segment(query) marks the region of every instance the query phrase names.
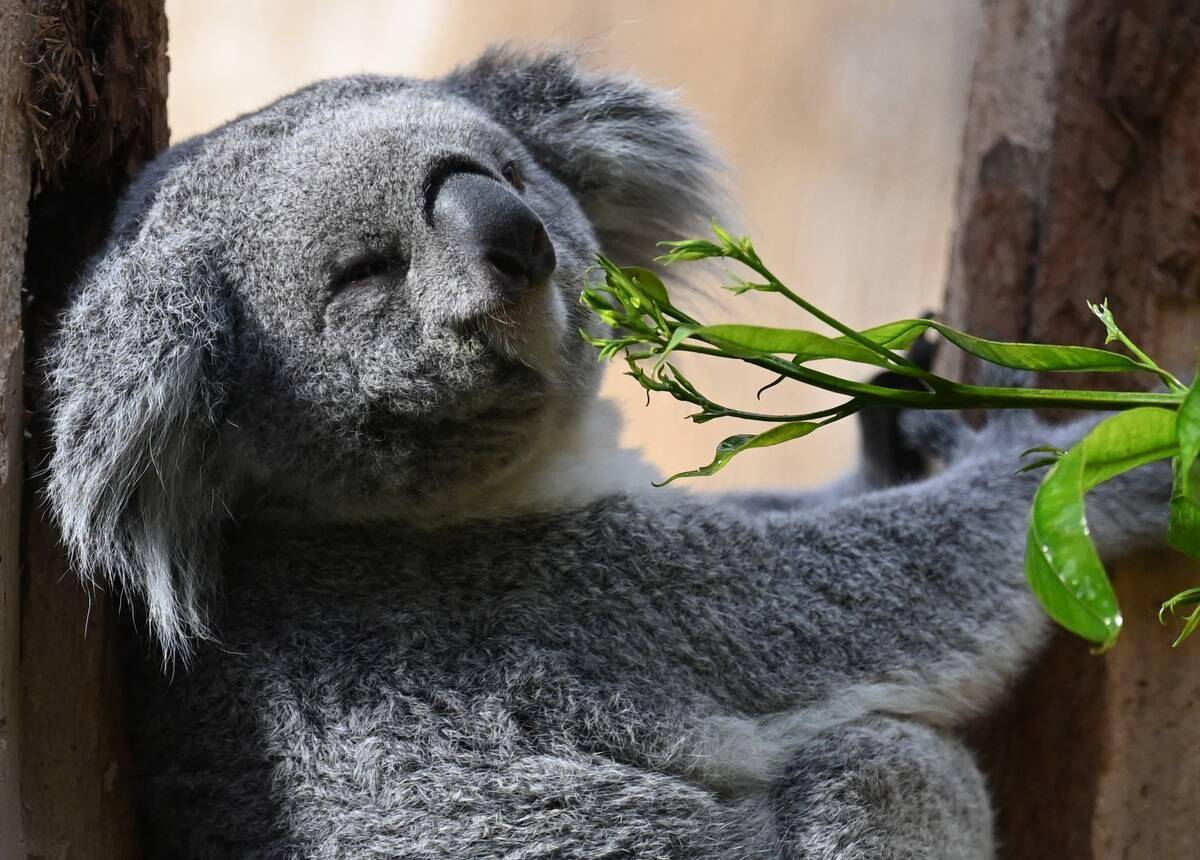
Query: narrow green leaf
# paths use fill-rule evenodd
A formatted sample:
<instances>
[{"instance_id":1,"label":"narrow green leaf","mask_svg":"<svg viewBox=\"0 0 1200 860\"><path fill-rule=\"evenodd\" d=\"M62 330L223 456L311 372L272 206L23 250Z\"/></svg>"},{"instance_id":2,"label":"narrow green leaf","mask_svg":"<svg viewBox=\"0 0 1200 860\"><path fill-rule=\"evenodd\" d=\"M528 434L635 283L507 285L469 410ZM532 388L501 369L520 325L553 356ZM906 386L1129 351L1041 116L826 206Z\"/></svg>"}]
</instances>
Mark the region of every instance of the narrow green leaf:
<instances>
[{"instance_id":1,"label":"narrow green leaf","mask_svg":"<svg viewBox=\"0 0 1200 860\"><path fill-rule=\"evenodd\" d=\"M735 324L700 326L695 333L696 337L726 352L742 357L754 358L769 354L793 354L797 363L819 359L836 358L878 366L887 366L886 361L878 354L846 338L833 338L806 330L785 329Z\"/></svg>"},{"instance_id":2,"label":"narrow green leaf","mask_svg":"<svg viewBox=\"0 0 1200 860\"><path fill-rule=\"evenodd\" d=\"M690 394L700 398L700 393L697 389L677 366L673 364L667 363L666 368L670 375L673 381Z\"/></svg>"},{"instance_id":3,"label":"narrow green leaf","mask_svg":"<svg viewBox=\"0 0 1200 860\"><path fill-rule=\"evenodd\" d=\"M1058 457L1045 457L1029 463L1023 466L1017 470L1017 474L1022 474L1042 468L1050 467L1058 462Z\"/></svg>"},{"instance_id":4,"label":"narrow green leaf","mask_svg":"<svg viewBox=\"0 0 1200 860\"><path fill-rule=\"evenodd\" d=\"M1166 623L1165 615L1169 613L1174 616L1176 608L1182 606L1200 604L1200 587L1194 587L1185 590L1173 596L1163 603L1159 611L1159 617L1160 623ZM1193 633L1200 624L1200 607L1198 607L1184 617L1184 625L1171 647L1177 647Z\"/></svg>"},{"instance_id":5,"label":"narrow green leaf","mask_svg":"<svg viewBox=\"0 0 1200 860\"><path fill-rule=\"evenodd\" d=\"M650 311L653 305L626 271L604 256L598 255L597 260L605 273L605 290L623 309L625 316L623 324L627 326L635 320L640 320L644 314Z\"/></svg>"},{"instance_id":6,"label":"narrow green leaf","mask_svg":"<svg viewBox=\"0 0 1200 860\"><path fill-rule=\"evenodd\" d=\"M1179 449L1179 456L1174 465L1174 479L1168 535L1168 543L1173 547L1193 557L1200 558L1200 463L1200 391L1194 383L1187 393L1176 417L1176 430Z\"/></svg>"},{"instance_id":7,"label":"narrow green leaf","mask_svg":"<svg viewBox=\"0 0 1200 860\"><path fill-rule=\"evenodd\" d=\"M729 276L735 284L722 287L736 295L741 295L749 291L772 292L777 292L778 288L774 284L748 281L738 276L730 274Z\"/></svg>"},{"instance_id":8,"label":"narrow green leaf","mask_svg":"<svg viewBox=\"0 0 1200 860\"><path fill-rule=\"evenodd\" d=\"M724 246L736 249L739 245L738 241L726 230L714 220L711 223L711 229Z\"/></svg>"},{"instance_id":9,"label":"narrow green leaf","mask_svg":"<svg viewBox=\"0 0 1200 860\"><path fill-rule=\"evenodd\" d=\"M1053 455L1056 459L1066 453L1066 451L1056 446L1055 445L1041 445L1029 448L1022 452L1019 456L1023 458L1034 453L1043 453Z\"/></svg>"},{"instance_id":10,"label":"narrow green leaf","mask_svg":"<svg viewBox=\"0 0 1200 860\"><path fill-rule=\"evenodd\" d=\"M1049 614L1064 627L1106 649L1114 643L1123 621L1110 581L1090 537L1083 494L1100 483L1132 468L1174 455L1173 414L1168 410L1145 406L1111 416L1096 426L1085 438L1059 458L1039 487L1031 510L1027 534L1026 573L1033 590Z\"/></svg>"},{"instance_id":11,"label":"narrow green leaf","mask_svg":"<svg viewBox=\"0 0 1200 860\"><path fill-rule=\"evenodd\" d=\"M668 265L676 262L700 260L709 258L726 256L725 251L719 246L707 240L695 239L688 239L679 241L659 243L659 247L668 249L666 253L658 257L655 261Z\"/></svg>"},{"instance_id":12,"label":"narrow green leaf","mask_svg":"<svg viewBox=\"0 0 1200 860\"><path fill-rule=\"evenodd\" d=\"M1012 343L988 340L970 335L932 319L907 319L861 331L861 335L890 349L906 349L927 329L933 329L965 352L995 364L1015 369L1035 371L1095 371L1114 372L1147 370L1143 365L1124 354L1088 347ZM851 346L865 353L869 351L843 336L829 339L840 347ZM827 348L824 355L814 357L847 357Z\"/></svg>"},{"instance_id":13,"label":"narrow green leaf","mask_svg":"<svg viewBox=\"0 0 1200 860\"><path fill-rule=\"evenodd\" d=\"M1112 372L1148 370L1141 363L1123 354L1089 347L1013 343L988 340L970 335L932 319L907 319L861 331L863 336L890 349L905 349L927 329L935 330L963 351L992 363L1015 369L1035 371L1065 371L1069 372L1092 371ZM854 343L843 336L834 341Z\"/></svg>"},{"instance_id":14,"label":"narrow green leaf","mask_svg":"<svg viewBox=\"0 0 1200 860\"><path fill-rule=\"evenodd\" d=\"M890 349L899 350L905 350L916 341L928 327L930 320L923 319L919 320L903 320L878 326L863 330L859 333L874 342ZM855 342L845 336L841 336L835 339L839 342Z\"/></svg>"},{"instance_id":15,"label":"narrow green leaf","mask_svg":"<svg viewBox=\"0 0 1200 860\"><path fill-rule=\"evenodd\" d=\"M655 486L663 486L681 478L694 477L706 477L716 474L738 454L746 450L772 446L807 435L822 425L818 422L791 422L778 425L760 434L747 434L731 436L725 439L718 445L713 461L704 467L675 474Z\"/></svg>"},{"instance_id":16,"label":"narrow green leaf","mask_svg":"<svg viewBox=\"0 0 1200 860\"><path fill-rule=\"evenodd\" d=\"M1185 618L1185 622L1179 634L1172 644L1172 647L1177 647L1191 635L1200 623L1200 607L1189 613Z\"/></svg>"},{"instance_id":17,"label":"narrow green leaf","mask_svg":"<svg viewBox=\"0 0 1200 860\"><path fill-rule=\"evenodd\" d=\"M1146 370L1140 363L1123 354L1091 347L1013 343L988 340L970 335L933 320L921 321L936 331L964 352L998 365L1020 370L1074 372L1114 372Z\"/></svg>"},{"instance_id":18,"label":"narrow green leaf","mask_svg":"<svg viewBox=\"0 0 1200 860\"><path fill-rule=\"evenodd\" d=\"M594 289L589 288L584 290L581 294L581 302L590 309L594 311L615 312L613 305L606 299L604 294Z\"/></svg>"},{"instance_id":19,"label":"narrow green leaf","mask_svg":"<svg viewBox=\"0 0 1200 860\"><path fill-rule=\"evenodd\" d=\"M627 289L631 286L628 277L624 273L620 266L608 258L602 255L597 255L596 260L605 273L605 279L607 284L611 287L616 287L622 289Z\"/></svg>"},{"instance_id":20,"label":"narrow green leaf","mask_svg":"<svg viewBox=\"0 0 1200 860\"><path fill-rule=\"evenodd\" d=\"M652 371L657 371L681 342L691 335L695 331L695 327L683 325L679 325L672 333L671 337L667 341L652 368Z\"/></svg>"},{"instance_id":21,"label":"narrow green leaf","mask_svg":"<svg viewBox=\"0 0 1200 860\"><path fill-rule=\"evenodd\" d=\"M670 304L668 292L661 278L651 270L634 266L622 267L622 271L637 288L659 306L665 306Z\"/></svg>"},{"instance_id":22,"label":"narrow green leaf","mask_svg":"<svg viewBox=\"0 0 1200 860\"><path fill-rule=\"evenodd\" d=\"M1169 612L1173 614L1175 609L1179 606L1196 604L1200 604L1200 587L1191 587L1173 596L1164 602L1160 608L1159 613L1159 617L1160 623L1166 623L1165 615Z\"/></svg>"},{"instance_id":23,"label":"narrow green leaf","mask_svg":"<svg viewBox=\"0 0 1200 860\"><path fill-rule=\"evenodd\" d=\"M965 352L998 365L1020 370L1081 372L1086 371L1116 372L1146 370L1140 363L1124 354L1088 347L1028 344L992 341L966 334L934 320L916 319L898 321L859 332L865 337L890 349L906 349L927 329L933 329ZM747 350L757 353L794 354L798 363L825 358L836 358L885 367L887 360L846 336L830 337L811 331L743 325L715 325L700 328L696 334L718 348L751 357Z\"/></svg>"},{"instance_id":24,"label":"narrow green leaf","mask_svg":"<svg viewBox=\"0 0 1200 860\"><path fill-rule=\"evenodd\" d=\"M714 234L720 241L724 252L729 256L738 256L750 258L756 258L752 242L748 236L735 237L725 229L714 219L709 223Z\"/></svg>"}]
</instances>

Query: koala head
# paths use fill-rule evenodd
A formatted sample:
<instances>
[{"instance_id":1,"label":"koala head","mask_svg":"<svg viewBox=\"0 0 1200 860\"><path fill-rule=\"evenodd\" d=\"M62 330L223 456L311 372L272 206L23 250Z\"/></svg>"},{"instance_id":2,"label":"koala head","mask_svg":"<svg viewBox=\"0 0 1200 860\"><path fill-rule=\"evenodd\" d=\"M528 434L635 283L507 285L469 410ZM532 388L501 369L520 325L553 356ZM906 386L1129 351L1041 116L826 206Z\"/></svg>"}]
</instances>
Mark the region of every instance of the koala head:
<instances>
[{"instance_id":1,"label":"koala head","mask_svg":"<svg viewBox=\"0 0 1200 860\"><path fill-rule=\"evenodd\" d=\"M216 586L221 523L251 497L319 515L338 506L441 509L478 486L504 481L546 446L593 392L598 374L594 353L578 332L594 326L577 299L598 250L621 261L646 261L656 241L698 230L716 207L712 158L692 123L663 95L628 80L582 72L567 55L529 56L498 49L436 81L359 76L318 83L165 153L135 183L117 215L109 245L80 280L47 356L50 440L48 499L76 566L84 576L108 580L146 606L151 629L168 653L186 653L188 639L206 633L206 607Z\"/></svg>"}]
</instances>

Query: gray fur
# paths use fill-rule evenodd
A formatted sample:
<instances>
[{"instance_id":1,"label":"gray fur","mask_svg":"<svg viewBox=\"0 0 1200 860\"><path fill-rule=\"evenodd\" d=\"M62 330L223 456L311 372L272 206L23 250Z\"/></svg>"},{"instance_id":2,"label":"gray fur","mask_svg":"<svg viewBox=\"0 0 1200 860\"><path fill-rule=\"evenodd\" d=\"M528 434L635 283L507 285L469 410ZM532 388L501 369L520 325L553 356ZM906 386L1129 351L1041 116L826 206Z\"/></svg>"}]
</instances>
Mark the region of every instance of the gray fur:
<instances>
[{"instance_id":1,"label":"gray fur","mask_svg":"<svg viewBox=\"0 0 1200 860\"><path fill-rule=\"evenodd\" d=\"M715 162L688 120L662 96L626 80L579 72L568 58L497 52L436 82L363 77L320 83L171 151L132 188L107 251L81 282L48 358L53 449L48 498L80 574L133 597L163 653L189 659L171 678L149 661L131 660L130 727L148 857L691 858L991 857L990 812L980 775L952 731L1000 695L1045 638L1047 624L1021 576L1023 524L1037 476L1015 474L1017 452L1033 444L1069 441L1079 428L1051 430L1026 419L976 434L941 420L933 444L946 469L918 483L875 490L860 476L832 492L788 498L717 499L615 492L568 504L523 489L589 409L598 371L575 329L591 325L575 301L595 250L634 260L649 239L692 231L717 203L708 174ZM549 293L509 319L489 316L480 274L423 216L438 164L450 157L494 176L512 159L527 179L523 197L545 222L559 262ZM1100 488L1091 507L1095 529L1136 545L1161 529L1168 480L1147 469ZM335 295L329 273L366 249L409 261ZM554 361L533 360L547 333Z\"/></svg>"}]
</instances>

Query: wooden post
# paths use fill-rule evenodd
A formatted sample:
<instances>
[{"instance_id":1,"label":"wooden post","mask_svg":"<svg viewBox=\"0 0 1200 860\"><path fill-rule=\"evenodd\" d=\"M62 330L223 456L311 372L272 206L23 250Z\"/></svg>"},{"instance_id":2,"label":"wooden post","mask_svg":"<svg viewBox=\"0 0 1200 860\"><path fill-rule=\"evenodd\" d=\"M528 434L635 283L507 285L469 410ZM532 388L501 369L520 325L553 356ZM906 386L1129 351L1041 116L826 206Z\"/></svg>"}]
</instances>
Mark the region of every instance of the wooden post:
<instances>
[{"instance_id":1,"label":"wooden post","mask_svg":"<svg viewBox=\"0 0 1200 860\"><path fill-rule=\"evenodd\" d=\"M1200 3L1166 0L986 0L980 51L972 83L958 201L958 224L946 301L948 322L986 336L1100 345L1104 332L1084 303L1107 297L1121 326L1157 359L1186 379L1194 376L1200 342ZM1154 615L1161 601L1186 586L1200 584L1200 567L1166 551L1129 562L1113 574L1127 623L1115 650L1104 656L1091 655L1086 644L1061 632L1004 709L975 730L975 739L997 798L1004 855L1013 858L1169 858L1190 856L1200 792L1200 642L1171 650L1173 631L1159 626Z\"/></svg>"},{"instance_id":2,"label":"wooden post","mask_svg":"<svg viewBox=\"0 0 1200 860\"><path fill-rule=\"evenodd\" d=\"M25 317L30 356L37 356L39 339L62 306L67 287L104 240L117 198L143 163L167 145L166 102L166 23L162 0L35 0L26 57L31 77L24 111L32 126L35 186L29 202L29 229L25 260L25 281L30 302ZM32 858L129 858L137 855L120 722L120 699L108 600L104 593L87 594L67 569L55 535L41 515L36 477L31 477L26 494L20 640L21 726L21 794L25 849L22 855ZM36 407L40 378L28 373L26 401ZM36 463L39 426L34 413L31 459Z\"/></svg>"}]
</instances>

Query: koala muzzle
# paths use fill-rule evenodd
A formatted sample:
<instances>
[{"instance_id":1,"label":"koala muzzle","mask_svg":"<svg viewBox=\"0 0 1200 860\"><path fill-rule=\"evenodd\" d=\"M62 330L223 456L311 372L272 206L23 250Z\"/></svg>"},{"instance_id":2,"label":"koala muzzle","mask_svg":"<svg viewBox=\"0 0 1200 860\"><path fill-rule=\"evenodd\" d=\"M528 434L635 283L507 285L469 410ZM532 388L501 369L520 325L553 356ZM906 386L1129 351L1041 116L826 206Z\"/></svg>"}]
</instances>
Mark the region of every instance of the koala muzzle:
<instances>
[{"instance_id":1,"label":"koala muzzle","mask_svg":"<svg viewBox=\"0 0 1200 860\"><path fill-rule=\"evenodd\" d=\"M437 193L432 211L433 227L455 244L488 274L505 299L514 299L531 286L545 281L555 269L556 259L552 244L539 216L507 187L491 177L473 173L455 173L446 178Z\"/></svg>"}]
</instances>

